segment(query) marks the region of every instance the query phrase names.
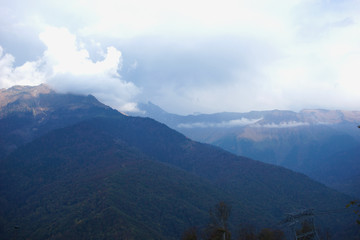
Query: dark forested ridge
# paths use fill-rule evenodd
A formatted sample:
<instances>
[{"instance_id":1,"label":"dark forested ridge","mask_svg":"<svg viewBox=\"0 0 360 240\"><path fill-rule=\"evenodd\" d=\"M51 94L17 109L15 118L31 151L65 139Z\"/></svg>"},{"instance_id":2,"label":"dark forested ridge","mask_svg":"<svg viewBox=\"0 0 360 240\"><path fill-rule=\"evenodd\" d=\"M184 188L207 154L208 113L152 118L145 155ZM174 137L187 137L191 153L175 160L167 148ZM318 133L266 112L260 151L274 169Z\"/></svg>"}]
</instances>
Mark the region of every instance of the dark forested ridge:
<instances>
[{"instance_id":1,"label":"dark forested ridge","mask_svg":"<svg viewBox=\"0 0 360 240\"><path fill-rule=\"evenodd\" d=\"M175 169L150 159L136 149L121 141L86 125L78 125L70 128L58 130L38 139L15 152L5 160L1 162L1 192L5 202L3 210L6 222L4 231L9 229L16 225L20 226L19 234L35 239L46 239L52 236L56 239L98 239L130 236L139 239L175 239L184 226L191 224L197 224L205 220L207 209L213 201L218 201L223 194L220 189L212 188L206 181L179 169Z\"/></svg>"},{"instance_id":2,"label":"dark forested ridge","mask_svg":"<svg viewBox=\"0 0 360 240\"><path fill-rule=\"evenodd\" d=\"M351 239L356 237L358 227L350 210L344 207L351 199L318 183L301 174L276 166L237 156L213 146L192 141L181 134L149 118L128 117L99 104L92 119L91 112L82 119L80 117L70 123L50 128L42 134L34 135L25 145L20 144L8 155L0 160L0 239L24 238L39 239L179 239L184 230L192 226L200 228L207 222L209 209L221 200L232 205L230 228L235 229L243 223L252 224L259 228L269 227L280 228L280 222L286 213L305 208L313 208L319 211L333 211L331 215L319 215L316 219L319 227L331 229L334 239ZM54 115L59 123L62 115L70 117L74 108L67 110L64 106L62 114ZM23 115L17 119L27 122L35 115ZM77 106L79 100L88 101L86 97L73 98L73 106ZM47 112L48 119L52 119L50 112ZM58 98L70 96L58 94Z\"/></svg>"}]
</instances>

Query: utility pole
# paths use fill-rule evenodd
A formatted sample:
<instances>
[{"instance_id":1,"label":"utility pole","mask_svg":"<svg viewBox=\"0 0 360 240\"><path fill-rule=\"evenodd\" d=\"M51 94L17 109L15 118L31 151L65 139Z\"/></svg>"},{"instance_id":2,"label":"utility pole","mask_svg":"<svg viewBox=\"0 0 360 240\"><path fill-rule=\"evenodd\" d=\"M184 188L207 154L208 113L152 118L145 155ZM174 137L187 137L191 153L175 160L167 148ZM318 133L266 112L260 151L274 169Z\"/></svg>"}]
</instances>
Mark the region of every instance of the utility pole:
<instances>
[{"instance_id":1,"label":"utility pole","mask_svg":"<svg viewBox=\"0 0 360 240\"><path fill-rule=\"evenodd\" d=\"M317 234L314 221L314 216L313 209L305 209L307 210L302 210L292 213L287 214L285 218L282 222L284 224L291 228L294 235L294 239L297 240L319 240L318 234Z\"/></svg>"}]
</instances>

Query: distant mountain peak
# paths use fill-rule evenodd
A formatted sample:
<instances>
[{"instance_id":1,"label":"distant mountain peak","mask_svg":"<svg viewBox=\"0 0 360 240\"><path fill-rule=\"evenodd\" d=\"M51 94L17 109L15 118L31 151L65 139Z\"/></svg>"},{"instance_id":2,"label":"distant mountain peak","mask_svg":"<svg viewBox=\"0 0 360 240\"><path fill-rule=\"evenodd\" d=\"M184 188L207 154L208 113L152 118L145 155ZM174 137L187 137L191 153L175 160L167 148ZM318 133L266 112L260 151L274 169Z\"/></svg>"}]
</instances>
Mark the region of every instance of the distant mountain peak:
<instances>
[{"instance_id":1,"label":"distant mountain peak","mask_svg":"<svg viewBox=\"0 0 360 240\"><path fill-rule=\"evenodd\" d=\"M164 114L168 112L165 112L162 108L155 104L150 101L148 101L148 102L144 104L145 103L139 103L138 105L141 111L145 111L145 113L162 113Z\"/></svg>"},{"instance_id":2,"label":"distant mountain peak","mask_svg":"<svg viewBox=\"0 0 360 240\"><path fill-rule=\"evenodd\" d=\"M301 111L300 112L300 113L304 120L308 122L325 123L330 124L334 124L339 123L344 121L351 122L359 122L360 118L360 111L352 111L336 110L314 109L306 109Z\"/></svg>"},{"instance_id":3,"label":"distant mountain peak","mask_svg":"<svg viewBox=\"0 0 360 240\"><path fill-rule=\"evenodd\" d=\"M0 109L10 103L14 102L19 99L27 99L35 97L37 97L41 94L45 94L54 93L54 92L49 86L45 84L40 84L42 85L34 86L22 86L18 85L11 87L7 89L0 89Z\"/></svg>"},{"instance_id":4,"label":"distant mountain peak","mask_svg":"<svg viewBox=\"0 0 360 240\"><path fill-rule=\"evenodd\" d=\"M73 94L58 93L45 84L42 84L37 86L14 86L10 88L0 90L0 118L4 117L11 113L27 112L31 112L35 113L53 110L56 108L60 108L79 109L92 107L111 108L98 101L95 97L91 95L85 96Z\"/></svg>"},{"instance_id":5,"label":"distant mountain peak","mask_svg":"<svg viewBox=\"0 0 360 240\"><path fill-rule=\"evenodd\" d=\"M0 140L3 144L3 148L0 147L0 157L8 154L19 146L30 141L40 135L56 128L60 128L70 124L73 124L91 118L101 116L123 116L121 113L100 102L92 95L85 96L81 95L57 93L44 83L38 86L15 86L8 89L0 89L0 131L1 133Z\"/></svg>"}]
</instances>

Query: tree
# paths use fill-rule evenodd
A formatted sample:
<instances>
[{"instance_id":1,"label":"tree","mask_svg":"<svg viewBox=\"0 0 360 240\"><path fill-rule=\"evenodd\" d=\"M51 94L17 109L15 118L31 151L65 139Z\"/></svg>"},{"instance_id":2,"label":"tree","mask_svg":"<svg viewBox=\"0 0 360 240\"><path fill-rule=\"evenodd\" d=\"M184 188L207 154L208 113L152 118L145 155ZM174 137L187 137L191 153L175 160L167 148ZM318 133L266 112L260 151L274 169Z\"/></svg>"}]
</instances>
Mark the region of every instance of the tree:
<instances>
[{"instance_id":1,"label":"tree","mask_svg":"<svg viewBox=\"0 0 360 240\"><path fill-rule=\"evenodd\" d=\"M205 238L208 240L230 240L231 236L230 232L228 228L228 220L230 215L231 209L230 205L229 207L225 202L219 202L219 203L215 205L214 209L210 209L210 225L209 223L207 230L206 228Z\"/></svg>"},{"instance_id":2,"label":"tree","mask_svg":"<svg viewBox=\"0 0 360 240\"><path fill-rule=\"evenodd\" d=\"M257 240L257 237L255 232L255 228L251 225L246 225L242 227L241 227L239 231L239 235L238 240Z\"/></svg>"},{"instance_id":3,"label":"tree","mask_svg":"<svg viewBox=\"0 0 360 240\"><path fill-rule=\"evenodd\" d=\"M358 201L351 201L350 203L346 205L347 208L353 206L351 207L355 207L354 213L360 218L360 202ZM356 220L357 224L359 224L360 226L360 219L358 219Z\"/></svg>"},{"instance_id":4,"label":"tree","mask_svg":"<svg viewBox=\"0 0 360 240\"><path fill-rule=\"evenodd\" d=\"M181 240L196 240L198 239L197 235L197 231L195 227L192 227L188 229L183 233Z\"/></svg>"},{"instance_id":5,"label":"tree","mask_svg":"<svg viewBox=\"0 0 360 240\"><path fill-rule=\"evenodd\" d=\"M261 240L284 240L285 238L284 233L282 231L278 230L274 230L266 228L263 228L259 234L258 239Z\"/></svg>"}]
</instances>

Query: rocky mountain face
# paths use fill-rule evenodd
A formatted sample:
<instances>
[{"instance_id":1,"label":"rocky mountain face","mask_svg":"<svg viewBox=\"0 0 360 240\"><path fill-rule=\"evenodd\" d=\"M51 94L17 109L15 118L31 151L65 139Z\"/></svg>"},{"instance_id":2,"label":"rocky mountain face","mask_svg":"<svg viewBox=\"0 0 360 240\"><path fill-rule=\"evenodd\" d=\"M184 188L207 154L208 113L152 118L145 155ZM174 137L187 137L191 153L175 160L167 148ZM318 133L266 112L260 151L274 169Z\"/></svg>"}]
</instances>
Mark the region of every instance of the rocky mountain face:
<instances>
[{"instance_id":1,"label":"rocky mountain face","mask_svg":"<svg viewBox=\"0 0 360 240\"><path fill-rule=\"evenodd\" d=\"M53 129L63 127L96 116L111 115L118 112L101 103L94 96L79 96L71 94L60 94L53 92L46 84L34 87L26 86L15 86L11 88L0 90L0 158L7 155L18 147Z\"/></svg>"},{"instance_id":2,"label":"rocky mountain face","mask_svg":"<svg viewBox=\"0 0 360 240\"><path fill-rule=\"evenodd\" d=\"M307 174L313 178L346 193L356 196L360 196L360 191L356 179L360 179L358 156L350 153L356 152L360 145L360 131L356 128L360 121L360 111L308 110L297 112L276 110L270 111L256 111L245 113L219 113L182 116L168 113L151 103L138 105L142 111L139 115L151 117L167 125L193 139L201 142L213 144L238 155L245 156L265 162L278 165Z\"/></svg>"},{"instance_id":3,"label":"rocky mountain face","mask_svg":"<svg viewBox=\"0 0 360 240\"><path fill-rule=\"evenodd\" d=\"M354 213L344 207L352 198L329 188L299 173L277 166L234 155L217 147L193 141L176 131L150 118L128 117L100 103L93 96L78 96L50 91L24 99L19 93L16 99L3 107L11 110L1 118L0 125L3 137L0 146L4 149L14 143L14 148L0 156L0 239L24 238L37 239L179 239L183 231L192 226L202 229L208 220L210 208L220 201L224 201L231 206L230 226L233 232L242 224L251 224L258 228L281 228L280 222L287 213L302 209L315 209L317 225L322 229L330 229L332 236L338 239L352 239L359 235ZM33 114L35 108L43 109L42 114ZM23 88L25 96L30 88Z\"/></svg>"}]
</instances>

